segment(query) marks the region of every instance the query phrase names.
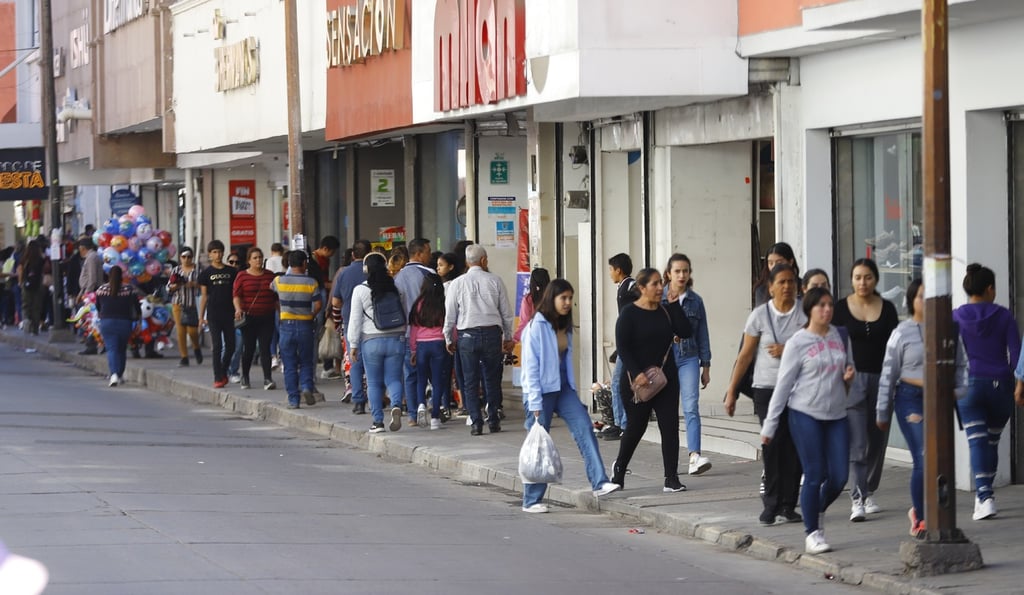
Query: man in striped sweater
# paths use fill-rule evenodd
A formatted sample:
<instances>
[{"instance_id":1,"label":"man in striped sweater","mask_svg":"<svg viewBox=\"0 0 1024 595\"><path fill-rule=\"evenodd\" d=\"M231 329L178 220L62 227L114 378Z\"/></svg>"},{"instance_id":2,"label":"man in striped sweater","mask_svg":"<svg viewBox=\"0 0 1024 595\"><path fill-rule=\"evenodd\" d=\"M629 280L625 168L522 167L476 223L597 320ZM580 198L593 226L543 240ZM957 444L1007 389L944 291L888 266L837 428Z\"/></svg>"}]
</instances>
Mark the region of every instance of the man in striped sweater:
<instances>
[{"instance_id":1,"label":"man in striped sweater","mask_svg":"<svg viewBox=\"0 0 1024 595\"><path fill-rule=\"evenodd\" d=\"M280 311L279 336L279 346L284 372L285 389L288 393L288 408L299 408L300 397L309 405L315 405L315 395L314 374L316 366L316 357L314 351L314 318L322 307L322 298L317 280L306 274L307 257L303 251L295 250L287 253L288 272L274 279L270 288L278 294Z\"/></svg>"}]
</instances>

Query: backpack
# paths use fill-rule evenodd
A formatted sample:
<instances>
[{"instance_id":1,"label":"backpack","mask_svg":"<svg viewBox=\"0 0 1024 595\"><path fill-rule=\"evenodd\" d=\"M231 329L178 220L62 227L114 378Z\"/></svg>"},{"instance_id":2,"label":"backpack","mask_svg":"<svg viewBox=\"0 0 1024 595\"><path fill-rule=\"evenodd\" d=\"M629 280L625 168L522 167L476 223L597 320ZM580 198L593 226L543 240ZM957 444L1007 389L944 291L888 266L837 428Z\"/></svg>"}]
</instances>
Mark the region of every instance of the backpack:
<instances>
[{"instance_id":1,"label":"backpack","mask_svg":"<svg viewBox=\"0 0 1024 595\"><path fill-rule=\"evenodd\" d=\"M373 315L372 319L375 326L378 330L382 331L394 329L402 327L406 325L406 316L404 307L401 300L400 294L396 291L390 291L380 295L371 297L373 308Z\"/></svg>"}]
</instances>

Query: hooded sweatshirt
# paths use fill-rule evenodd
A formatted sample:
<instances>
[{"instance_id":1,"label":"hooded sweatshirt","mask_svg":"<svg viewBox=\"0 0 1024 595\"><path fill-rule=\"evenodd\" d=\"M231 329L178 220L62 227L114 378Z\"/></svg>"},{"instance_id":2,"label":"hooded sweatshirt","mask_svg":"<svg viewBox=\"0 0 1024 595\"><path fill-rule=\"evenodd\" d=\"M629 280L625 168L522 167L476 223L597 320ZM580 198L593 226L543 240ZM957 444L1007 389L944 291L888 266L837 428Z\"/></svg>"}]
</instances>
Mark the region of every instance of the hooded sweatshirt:
<instances>
[{"instance_id":1,"label":"hooded sweatshirt","mask_svg":"<svg viewBox=\"0 0 1024 595\"><path fill-rule=\"evenodd\" d=\"M1020 353L1021 342L1017 324L1011 312L1005 307L989 302L978 302L963 305L953 312L953 319L958 323L960 332L969 360L969 372L971 377L996 378L1006 378L1012 374L1011 364L1017 362Z\"/></svg>"}]
</instances>

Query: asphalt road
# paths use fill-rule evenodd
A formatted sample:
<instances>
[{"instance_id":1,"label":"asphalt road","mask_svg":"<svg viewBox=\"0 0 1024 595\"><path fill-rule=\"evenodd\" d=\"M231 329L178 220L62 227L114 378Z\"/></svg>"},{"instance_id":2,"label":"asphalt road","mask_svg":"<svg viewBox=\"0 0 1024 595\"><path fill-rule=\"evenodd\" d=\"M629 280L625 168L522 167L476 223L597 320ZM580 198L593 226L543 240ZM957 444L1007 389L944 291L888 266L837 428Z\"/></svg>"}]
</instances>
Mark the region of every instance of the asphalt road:
<instances>
[{"instance_id":1,"label":"asphalt road","mask_svg":"<svg viewBox=\"0 0 1024 595\"><path fill-rule=\"evenodd\" d=\"M148 594L360 594L477 595L522 594L839 593L856 590L778 563L763 562L697 542L634 527L612 517L553 506L550 515L522 514L518 495L490 487L464 483L312 437L126 385L109 389L102 378L0 343L0 535L12 551L44 561L52 577L47 593Z\"/></svg>"}]
</instances>

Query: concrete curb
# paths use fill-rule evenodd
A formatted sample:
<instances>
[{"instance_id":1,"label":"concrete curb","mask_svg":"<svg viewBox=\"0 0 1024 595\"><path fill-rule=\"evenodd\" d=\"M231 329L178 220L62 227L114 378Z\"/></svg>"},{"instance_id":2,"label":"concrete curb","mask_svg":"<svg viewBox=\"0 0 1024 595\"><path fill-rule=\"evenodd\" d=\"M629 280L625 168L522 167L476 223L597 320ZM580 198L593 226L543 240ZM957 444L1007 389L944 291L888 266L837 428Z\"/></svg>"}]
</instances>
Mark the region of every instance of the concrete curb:
<instances>
[{"instance_id":1,"label":"concrete curb","mask_svg":"<svg viewBox=\"0 0 1024 595\"><path fill-rule=\"evenodd\" d=\"M372 434L345 425L311 417L299 410L288 409L283 403L235 394L228 391L198 385L177 379L162 371L149 371L133 366L126 370L126 380L156 392L207 405L214 405L242 416L305 432L350 446L420 466L461 480L491 485L511 491L522 492L522 484L517 474L438 452L434 448L407 443L406 435ZM843 584L867 587L890 595L941 595L942 591L909 584L898 577L820 556L805 556L801 551L737 530L691 522L674 514L617 500L599 500L588 490L569 489L561 485L551 485L546 493L549 501L593 512L603 512L652 527L661 532L702 541L761 560L779 562L803 569ZM59 345L10 334L0 334L0 339L18 348L31 349L104 377L107 370L105 359L65 351Z\"/></svg>"}]
</instances>

